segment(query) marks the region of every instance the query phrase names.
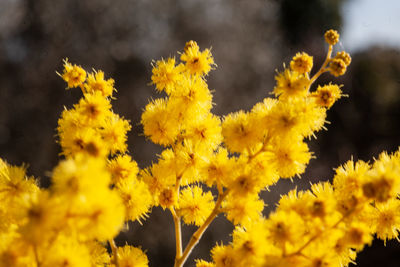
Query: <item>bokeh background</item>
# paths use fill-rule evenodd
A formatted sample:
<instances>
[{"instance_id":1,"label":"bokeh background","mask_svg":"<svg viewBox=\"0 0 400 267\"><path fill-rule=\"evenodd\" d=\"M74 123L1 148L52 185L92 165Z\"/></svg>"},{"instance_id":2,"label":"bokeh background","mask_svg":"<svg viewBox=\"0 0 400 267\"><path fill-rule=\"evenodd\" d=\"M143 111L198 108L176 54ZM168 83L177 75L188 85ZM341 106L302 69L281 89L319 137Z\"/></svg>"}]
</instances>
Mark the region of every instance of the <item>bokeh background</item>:
<instances>
[{"instance_id":1,"label":"bokeh background","mask_svg":"<svg viewBox=\"0 0 400 267\"><path fill-rule=\"evenodd\" d=\"M261 194L269 205L265 211L266 215L272 210L280 195L295 187L308 189L310 182L332 179L333 169L352 157L368 161L384 150L395 151L400 144L400 28L400 2L396 0L205 0L113 0L0 0L0 156L13 164L29 163L29 173L39 178L43 186L49 186L49 174L59 159L60 147L55 141L57 120L64 106L69 107L80 98L79 90L64 91L65 84L54 72L62 70L62 59L68 57L71 62L80 64L88 70L92 68L104 70L107 76L116 79L117 99L113 104L114 111L131 120L134 127L129 136L129 151L143 169L155 160L160 147L153 145L141 135L140 115L149 98L159 97L150 83L151 71L150 60L176 56L187 40L196 40L202 49L211 47L218 67L208 75L209 87L214 90L214 114L223 115L241 109L249 109L256 103L269 95L274 85L275 69L283 70L282 62L287 64L296 52L304 51L314 56L315 67L322 63L327 47L323 39L323 33L330 28L336 29L343 35L337 49L350 52L353 60L345 76L337 79L327 74L322 77L320 83L336 82L344 84L343 91L350 96L342 99L328 112L328 130L317 133L317 139L309 142L317 158L312 160L302 179L281 181L268 192ZM173 266L174 252L173 222L170 214L155 207L144 224L130 223L130 230L121 234L117 240L118 244L128 243L142 246L147 252L151 266ZM390 242L384 247L383 242L376 241L357 256L358 266L400 266L400 246L397 241ZM220 216L206 233L186 266L193 266L193 258L210 259L208 251L219 241L229 242L232 225ZM187 241L194 228L184 227L184 240Z\"/></svg>"}]
</instances>

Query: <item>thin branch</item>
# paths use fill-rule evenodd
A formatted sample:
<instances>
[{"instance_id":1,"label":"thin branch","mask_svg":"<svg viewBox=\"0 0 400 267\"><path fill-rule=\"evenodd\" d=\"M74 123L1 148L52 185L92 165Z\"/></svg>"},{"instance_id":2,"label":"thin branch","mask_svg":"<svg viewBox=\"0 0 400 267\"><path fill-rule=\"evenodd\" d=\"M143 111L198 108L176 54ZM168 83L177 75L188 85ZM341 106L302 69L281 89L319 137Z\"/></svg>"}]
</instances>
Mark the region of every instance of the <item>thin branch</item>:
<instances>
[{"instance_id":1,"label":"thin branch","mask_svg":"<svg viewBox=\"0 0 400 267\"><path fill-rule=\"evenodd\" d=\"M113 258L113 263L114 263L116 267L120 267L118 257L117 247L115 243L114 239L111 239L107 242L109 242L112 252Z\"/></svg>"},{"instance_id":2,"label":"thin branch","mask_svg":"<svg viewBox=\"0 0 400 267\"><path fill-rule=\"evenodd\" d=\"M228 189L221 195L219 195L214 208L213 210L201 227L197 229L197 231L193 234L182 255L182 257L178 258L176 258L174 267L182 267L183 265L194 248L198 243L202 236L205 231L211 223L220 212L220 207L222 202L227 195L229 191Z\"/></svg>"}]
</instances>

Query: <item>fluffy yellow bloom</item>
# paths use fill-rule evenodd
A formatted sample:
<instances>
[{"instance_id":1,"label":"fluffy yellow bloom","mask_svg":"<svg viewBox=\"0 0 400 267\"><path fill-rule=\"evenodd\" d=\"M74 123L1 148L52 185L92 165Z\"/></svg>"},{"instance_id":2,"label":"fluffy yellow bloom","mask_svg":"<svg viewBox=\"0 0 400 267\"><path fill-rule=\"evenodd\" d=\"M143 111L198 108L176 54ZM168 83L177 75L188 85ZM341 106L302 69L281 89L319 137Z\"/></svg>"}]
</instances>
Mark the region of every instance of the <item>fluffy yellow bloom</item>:
<instances>
[{"instance_id":1,"label":"fluffy yellow bloom","mask_svg":"<svg viewBox=\"0 0 400 267\"><path fill-rule=\"evenodd\" d=\"M159 204L159 198L161 192L175 185L176 177L174 173L172 173L173 170L167 168L162 164L154 164L150 169L146 169L140 172L139 177L147 184L155 202L155 206ZM166 174L165 170L169 171Z\"/></svg>"},{"instance_id":2,"label":"fluffy yellow bloom","mask_svg":"<svg viewBox=\"0 0 400 267\"><path fill-rule=\"evenodd\" d=\"M316 91L312 93L312 96L315 97L316 104L322 107L325 107L329 109L342 95L342 91L340 90L340 86L339 86L335 84L328 84L330 85L318 86L318 87Z\"/></svg>"},{"instance_id":3,"label":"fluffy yellow bloom","mask_svg":"<svg viewBox=\"0 0 400 267\"><path fill-rule=\"evenodd\" d=\"M29 206L26 207L25 212L26 223L19 229L20 233L24 236L25 240L27 240L32 244L37 245L41 245L46 243L50 238L54 236L54 230L66 227L66 223L64 219L66 211L65 206L62 206L59 198L55 198L51 197L47 191L43 191L38 194L37 198L32 200Z\"/></svg>"},{"instance_id":4,"label":"fluffy yellow bloom","mask_svg":"<svg viewBox=\"0 0 400 267\"><path fill-rule=\"evenodd\" d=\"M228 186L232 191L232 195L233 194L237 197L246 197L251 194L255 194L257 193L266 186L262 176L258 175L253 175L253 174L250 168L248 168L244 170L237 170L235 174L234 173L235 177Z\"/></svg>"},{"instance_id":5,"label":"fluffy yellow bloom","mask_svg":"<svg viewBox=\"0 0 400 267\"><path fill-rule=\"evenodd\" d=\"M176 118L172 117L168 109L167 102L165 99L157 99L147 105L142 115L141 122L144 128L144 134L150 138L154 143L162 145L169 145L173 143L177 137L179 130L177 126Z\"/></svg>"},{"instance_id":6,"label":"fluffy yellow bloom","mask_svg":"<svg viewBox=\"0 0 400 267\"><path fill-rule=\"evenodd\" d=\"M100 241L105 241L113 238L121 231L125 217L125 208L120 197L117 192L106 189L100 189L95 197L88 197L88 201L81 207L80 218L78 218L79 228L79 233L82 239L96 239Z\"/></svg>"},{"instance_id":7,"label":"fluffy yellow bloom","mask_svg":"<svg viewBox=\"0 0 400 267\"><path fill-rule=\"evenodd\" d=\"M214 207L214 200L213 195L209 192L205 192L198 186L191 186L193 187L188 187L182 190L180 195L178 204L179 208L177 211L180 216L182 216L183 220L186 224L193 224L198 226L202 225Z\"/></svg>"},{"instance_id":8,"label":"fluffy yellow bloom","mask_svg":"<svg viewBox=\"0 0 400 267\"><path fill-rule=\"evenodd\" d=\"M343 214L347 214L349 211L354 210L359 207L362 202L364 197L363 195L362 186L365 180L366 174L370 168L369 164L363 161L359 161L355 162L352 159L336 169L336 173L333 180L333 185L335 190L335 194L338 201L338 210Z\"/></svg>"},{"instance_id":9,"label":"fluffy yellow bloom","mask_svg":"<svg viewBox=\"0 0 400 267\"><path fill-rule=\"evenodd\" d=\"M281 197L278 204L279 209L287 212L292 211L296 212L296 213L302 217L306 217L308 215L310 206L309 203L311 203L314 198L310 191L297 191L297 189L295 189L290 191L285 195L281 196Z\"/></svg>"},{"instance_id":10,"label":"fluffy yellow bloom","mask_svg":"<svg viewBox=\"0 0 400 267\"><path fill-rule=\"evenodd\" d=\"M378 202L383 202L387 201L391 198L395 197L399 194L400 190L400 169L398 165L398 161L394 160L394 162L386 153L382 153L379 158L374 163L371 170L367 174L366 179L362 186L362 189L365 197L375 200Z\"/></svg>"},{"instance_id":11,"label":"fluffy yellow bloom","mask_svg":"<svg viewBox=\"0 0 400 267\"><path fill-rule=\"evenodd\" d=\"M340 220L341 216L336 210L337 203L335 199L334 191L332 185L328 181L323 183L312 184L311 190L315 198L310 199L307 206L308 210L308 214L313 218L318 218L325 221L326 225L336 224L336 221Z\"/></svg>"},{"instance_id":12,"label":"fluffy yellow bloom","mask_svg":"<svg viewBox=\"0 0 400 267\"><path fill-rule=\"evenodd\" d=\"M224 142L228 149L233 152L242 152L247 150L245 149L250 149L260 142L258 135L255 134L258 132L253 130L260 126L255 123L255 121L251 120L249 113L242 111L232 113L225 117L222 126L222 134L224 138Z\"/></svg>"},{"instance_id":13,"label":"fluffy yellow bloom","mask_svg":"<svg viewBox=\"0 0 400 267\"><path fill-rule=\"evenodd\" d=\"M186 129L186 137L192 139L194 143L207 147L205 148L214 150L222 141L221 126L221 122L219 117L209 114L198 120L197 120Z\"/></svg>"},{"instance_id":14,"label":"fluffy yellow bloom","mask_svg":"<svg viewBox=\"0 0 400 267\"><path fill-rule=\"evenodd\" d=\"M161 92L161 91L165 90L166 93L169 94L175 89L176 83L182 79L182 75L181 73L183 70L183 65L181 64L175 67L175 58L168 58L168 61L162 60L158 60L155 65L152 70L152 83L155 84L157 90Z\"/></svg>"},{"instance_id":15,"label":"fluffy yellow bloom","mask_svg":"<svg viewBox=\"0 0 400 267\"><path fill-rule=\"evenodd\" d=\"M131 126L128 120L123 119L116 114L112 114L108 117L107 117L100 132L103 139L109 148L110 152L114 154L118 152L125 153L127 149L127 143L126 145L127 137L127 132L131 130Z\"/></svg>"},{"instance_id":16,"label":"fluffy yellow bloom","mask_svg":"<svg viewBox=\"0 0 400 267\"><path fill-rule=\"evenodd\" d=\"M240 263L239 255L235 254L235 252L231 246L216 245L211 251L212 258L215 263L215 266L222 267L227 267L238 266L239 261Z\"/></svg>"},{"instance_id":17,"label":"fluffy yellow bloom","mask_svg":"<svg viewBox=\"0 0 400 267\"><path fill-rule=\"evenodd\" d=\"M61 267L65 266L78 267L85 267L90 266L91 261L89 252L86 246L77 242L76 240L65 237L59 237L45 253L43 253L43 260L41 260L40 266L49 267Z\"/></svg>"},{"instance_id":18,"label":"fluffy yellow bloom","mask_svg":"<svg viewBox=\"0 0 400 267\"><path fill-rule=\"evenodd\" d=\"M59 195L67 195L71 202L72 197L82 194L91 194L95 192L100 188L108 188L111 181L110 176L106 171L104 161L98 158L88 157L83 154L79 154L73 158L69 158L59 163L52 172L52 184L51 188L53 192ZM96 187L92 186L95 182Z\"/></svg>"},{"instance_id":19,"label":"fluffy yellow bloom","mask_svg":"<svg viewBox=\"0 0 400 267\"><path fill-rule=\"evenodd\" d=\"M94 267L102 267L107 265L110 264L110 256L108 253L104 243L101 243L97 241L88 241L90 242L85 242L85 244L89 252L91 260L91 265Z\"/></svg>"},{"instance_id":20,"label":"fluffy yellow bloom","mask_svg":"<svg viewBox=\"0 0 400 267\"><path fill-rule=\"evenodd\" d=\"M241 225L245 227L252 224L254 222L260 220L265 205L263 200L259 199L258 195L254 194L251 194L243 198L238 199L236 195L229 195L226 200L224 204L224 210L226 214L227 219L231 221L234 225Z\"/></svg>"},{"instance_id":21,"label":"fluffy yellow bloom","mask_svg":"<svg viewBox=\"0 0 400 267\"><path fill-rule=\"evenodd\" d=\"M200 176L200 170L208 163L208 159L212 152L213 151L208 150L201 146L194 144L190 139L186 139L183 144L179 144L176 148L177 151L175 168L177 176L180 176L182 181L182 185L192 184L199 181L201 181L205 178Z\"/></svg>"},{"instance_id":22,"label":"fluffy yellow bloom","mask_svg":"<svg viewBox=\"0 0 400 267\"><path fill-rule=\"evenodd\" d=\"M123 180L136 178L137 175L139 171L139 169L137 164L129 155L125 154L123 155L119 155L115 158L110 161L109 162L107 167L111 174L114 185Z\"/></svg>"},{"instance_id":23,"label":"fluffy yellow bloom","mask_svg":"<svg viewBox=\"0 0 400 267\"><path fill-rule=\"evenodd\" d=\"M114 81L113 79L109 79L105 80L104 77L104 72L102 71L94 71L94 73L88 75L87 80L84 86L86 94L87 93L92 93L99 92L105 97L112 97L113 92L117 90L114 87Z\"/></svg>"},{"instance_id":24,"label":"fluffy yellow bloom","mask_svg":"<svg viewBox=\"0 0 400 267\"><path fill-rule=\"evenodd\" d=\"M148 260L146 254L140 249L132 246L126 245L122 247L118 247L117 251L118 257L118 263L120 267L147 267L148 265Z\"/></svg>"},{"instance_id":25,"label":"fluffy yellow bloom","mask_svg":"<svg viewBox=\"0 0 400 267\"><path fill-rule=\"evenodd\" d=\"M297 73L304 74L310 72L313 66L313 57L308 55L308 54L304 52L302 53L298 53L295 55L290 63L290 68L294 71L299 72Z\"/></svg>"},{"instance_id":26,"label":"fluffy yellow bloom","mask_svg":"<svg viewBox=\"0 0 400 267\"><path fill-rule=\"evenodd\" d=\"M153 203L153 198L149 191L147 184L141 181L134 179L125 179L120 181L117 185L117 191L119 194L125 207L125 211L126 221L130 220L134 221L137 220L144 219L151 206Z\"/></svg>"},{"instance_id":27,"label":"fluffy yellow bloom","mask_svg":"<svg viewBox=\"0 0 400 267\"><path fill-rule=\"evenodd\" d=\"M10 220L10 222L15 222L23 217L23 209L29 204L32 199L35 199L40 190L35 179L26 175L26 167L24 166L19 167L10 165L4 161L0 159L0 197L2 201L2 205L1 206L8 217L7 220Z\"/></svg>"},{"instance_id":28,"label":"fluffy yellow bloom","mask_svg":"<svg viewBox=\"0 0 400 267\"><path fill-rule=\"evenodd\" d=\"M274 89L275 96L279 96L283 98L294 97L304 97L307 93L307 88L310 82L308 78L301 73L294 70L286 69L281 73L280 73L275 77L277 84Z\"/></svg>"},{"instance_id":29,"label":"fluffy yellow bloom","mask_svg":"<svg viewBox=\"0 0 400 267\"><path fill-rule=\"evenodd\" d=\"M83 128L73 131L69 130L60 134L60 143L63 150L62 154L66 156L71 156L75 155L79 153L83 153L95 157L99 157L104 158L109 152L107 144L104 141L99 132L92 128Z\"/></svg>"},{"instance_id":30,"label":"fluffy yellow bloom","mask_svg":"<svg viewBox=\"0 0 400 267\"><path fill-rule=\"evenodd\" d=\"M296 175L302 174L305 170L306 166L311 158L311 154L306 143L298 141L294 141L290 143L288 142L278 142L271 148L269 157L271 162L277 171L280 177L285 178L290 178Z\"/></svg>"},{"instance_id":31,"label":"fluffy yellow bloom","mask_svg":"<svg viewBox=\"0 0 400 267\"><path fill-rule=\"evenodd\" d=\"M186 62L185 68L190 74L195 75L207 75L214 65L214 61L210 50L206 49L202 52L200 52L199 48L196 42L191 41L186 44L184 51L181 55L180 60Z\"/></svg>"},{"instance_id":32,"label":"fluffy yellow bloom","mask_svg":"<svg viewBox=\"0 0 400 267\"><path fill-rule=\"evenodd\" d=\"M265 227L267 232L267 238L276 246L282 249L285 249L286 244L291 244L293 245L302 240L302 236L304 233L304 226L301 217L293 212L284 212L278 211L271 214L265 223Z\"/></svg>"},{"instance_id":33,"label":"fluffy yellow bloom","mask_svg":"<svg viewBox=\"0 0 400 267\"><path fill-rule=\"evenodd\" d=\"M371 230L370 226L366 225L365 223L359 222L354 222L346 231L345 236L344 238L346 243L350 246L358 251L362 250L366 244L371 245L373 237L371 234Z\"/></svg>"},{"instance_id":34,"label":"fluffy yellow bloom","mask_svg":"<svg viewBox=\"0 0 400 267\"><path fill-rule=\"evenodd\" d=\"M199 116L203 116L211 110L212 106L212 96L209 90L206 82L201 78L197 77L193 77L183 76L183 77L176 86L175 91L172 92L170 97L171 107L170 107L173 111L174 116L180 121L184 123L189 123L199 118Z\"/></svg>"},{"instance_id":35,"label":"fluffy yellow bloom","mask_svg":"<svg viewBox=\"0 0 400 267\"><path fill-rule=\"evenodd\" d=\"M205 177L205 182L208 186L217 185L218 188L222 188L222 186L226 187L232 179L232 169L234 165L234 159L228 157L228 151L224 148L220 147L210 158L210 160L204 167L201 171L201 175Z\"/></svg>"},{"instance_id":36,"label":"fluffy yellow bloom","mask_svg":"<svg viewBox=\"0 0 400 267\"><path fill-rule=\"evenodd\" d=\"M86 78L86 71L79 66L75 65L76 64L73 65L67 61L69 60L65 58L64 63L64 67L63 74L60 75L68 85L68 88L74 88L80 86L85 82Z\"/></svg>"},{"instance_id":37,"label":"fluffy yellow bloom","mask_svg":"<svg viewBox=\"0 0 400 267\"><path fill-rule=\"evenodd\" d=\"M176 192L174 189L170 188L166 188L159 193L158 200L159 204L163 209L168 208L173 208L175 205L176 207L178 196L177 198Z\"/></svg>"},{"instance_id":38,"label":"fluffy yellow bloom","mask_svg":"<svg viewBox=\"0 0 400 267\"><path fill-rule=\"evenodd\" d=\"M397 199L392 199L385 203L377 203L376 208L373 215L374 221L376 225L376 234L378 238L383 240L386 244L386 240L395 238L399 238L398 237L400 230L400 214L399 216L400 201Z\"/></svg>"},{"instance_id":39,"label":"fluffy yellow bloom","mask_svg":"<svg viewBox=\"0 0 400 267\"><path fill-rule=\"evenodd\" d=\"M101 123L103 123L108 116L110 116L111 110L111 104L109 100L103 96L101 92L97 91L92 94L85 94L83 98L82 97L78 104L74 106L80 115L80 120L83 120L86 124L90 125L97 126Z\"/></svg>"},{"instance_id":40,"label":"fluffy yellow bloom","mask_svg":"<svg viewBox=\"0 0 400 267\"><path fill-rule=\"evenodd\" d=\"M312 136L314 132L322 129L325 121L326 114L326 110L317 106L307 99L294 99L290 101L280 101L275 105L273 106L271 110L265 118L263 123L268 129L271 134L275 137L283 138L288 136L292 139L298 137L299 135L305 137Z\"/></svg>"}]
</instances>

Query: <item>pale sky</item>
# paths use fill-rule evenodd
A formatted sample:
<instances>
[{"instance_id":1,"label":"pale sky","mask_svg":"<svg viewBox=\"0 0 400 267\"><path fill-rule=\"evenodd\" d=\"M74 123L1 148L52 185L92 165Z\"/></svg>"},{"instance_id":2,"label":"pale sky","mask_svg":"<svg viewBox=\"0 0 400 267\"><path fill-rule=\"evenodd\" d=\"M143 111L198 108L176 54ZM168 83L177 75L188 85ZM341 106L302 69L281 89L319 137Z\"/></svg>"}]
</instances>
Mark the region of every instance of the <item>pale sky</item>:
<instances>
[{"instance_id":1,"label":"pale sky","mask_svg":"<svg viewBox=\"0 0 400 267\"><path fill-rule=\"evenodd\" d=\"M400 49L400 0L349 0L342 8L342 12L344 20L344 26L341 40L342 42L343 48L351 52L357 50L365 48L372 45L383 45Z\"/></svg>"}]
</instances>

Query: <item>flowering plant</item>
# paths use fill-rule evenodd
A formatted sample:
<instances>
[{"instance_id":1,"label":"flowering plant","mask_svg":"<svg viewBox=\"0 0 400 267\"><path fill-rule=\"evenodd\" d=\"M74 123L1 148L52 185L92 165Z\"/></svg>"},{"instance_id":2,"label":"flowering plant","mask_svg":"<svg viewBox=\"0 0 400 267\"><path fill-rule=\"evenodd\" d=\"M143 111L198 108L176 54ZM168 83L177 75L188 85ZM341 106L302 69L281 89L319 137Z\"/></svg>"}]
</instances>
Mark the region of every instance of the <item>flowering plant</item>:
<instances>
[{"instance_id":1,"label":"flowering plant","mask_svg":"<svg viewBox=\"0 0 400 267\"><path fill-rule=\"evenodd\" d=\"M349 54L343 51L332 56L333 46L340 40L337 31L329 30L324 37L329 46L326 58L320 69L311 76L313 58L304 52L296 54L288 67L276 75L275 98L266 98L248 111L238 111L221 118L212 114L212 95L204 78L216 66L209 48L202 52L195 41L188 42L180 56L180 64L173 58L153 62L152 82L159 92L165 92L166 97L153 100L145 107L141 120L145 134L151 141L164 147L157 162L140 171L137 164L127 153L127 132L131 129L130 122L112 111L111 102L114 98L114 80L105 78L103 71L94 71L88 74L79 66L64 61L64 70L60 75L67 83L68 88L80 88L84 96L70 109L65 108L58 122L58 140L62 148L63 158L52 172L52 184L48 189L40 188L34 178L26 176L26 167L13 166L0 159L0 194L2 201L0 207L0 266L115 266L119 267L148 266L148 260L142 249L127 245L118 248L113 240L127 221L144 220L154 205L170 211L174 219L176 247L175 267L183 266L210 223L221 213L235 225L232 242L226 245L218 244L211 250L212 262L196 260L196 267L223 266L346 266L355 260L356 254L372 241L374 235L384 241L398 237L400 226L399 206L400 178L400 151L393 154L382 153L373 163L350 160L337 169L332 182L314 183L308 191L292 190L281 198L275 211L266 218L261 215L265 205L258 194L281 179L299 177L313 156L304 140L325 127L327 111L343 94L340 86L333 83L311 87L321 74L328 72L335 76L343 75L351 61ZM186 246L182 244L181 223L198 226Z\"/></svg>"}]
</instances>

